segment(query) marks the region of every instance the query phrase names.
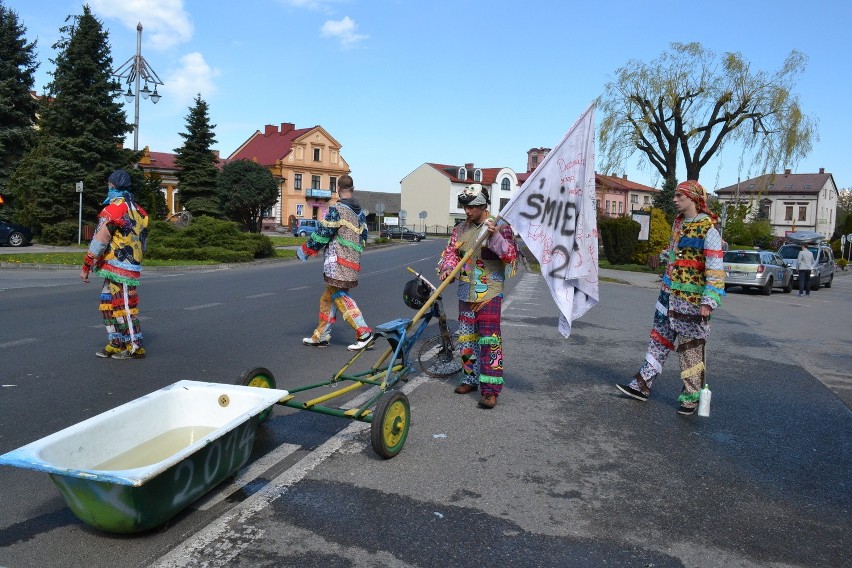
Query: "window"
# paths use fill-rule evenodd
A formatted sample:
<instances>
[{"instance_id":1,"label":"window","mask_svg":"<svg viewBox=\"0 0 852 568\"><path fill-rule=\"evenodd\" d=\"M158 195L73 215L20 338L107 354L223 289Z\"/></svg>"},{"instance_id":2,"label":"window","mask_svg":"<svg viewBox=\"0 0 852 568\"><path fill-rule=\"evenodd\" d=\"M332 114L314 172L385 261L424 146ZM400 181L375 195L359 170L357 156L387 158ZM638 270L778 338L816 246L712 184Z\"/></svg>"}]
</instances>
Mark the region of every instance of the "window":
<instances>
[{"instance_id":1,"label":"window","mask_svg":"<svg viewBox=\"0 0 852 568\"><path fill-rule=\"evenodd\" d=\"M302 174L295 174L294 177L294 190L299 191L303 190L302 189Z\"/></svg>"},{"instance_id":2,"label":"window","mask_svg":"<svg viewBox=\"0 0 852 568\"><path fill-rule=\"evenodd\" d=\"M510 182L509 178L504 178L501 183L501 190L504 191L510 191Z\"/></svg>"},{"instance_id":3,"label":"window","mask_svg":"<svg viewBox=\"0 0 852 568\"><path fill-rule=\"evenodd\" d=\"M805 221L806 219L806 215L807 207L805 206L800 205L798 209L798 221Z\"/></svg>"},{"instance_id":4,"label":"window","mask_svg":"<svg viewBox=\"0 0 852 568\"><path fill-rule=\"evenodd\" d=\"M614 215L616 212L616 201L612 201L611 203L612 209L611 207L611 211Z\"/></svg>"},{"instance_id":5,"label":"window","mask_svg":"<svg viewBox=\"0 0 852 568\"><path fill-rule=\"evenodd\" d=\"M785 207L785 220L788 221L792 221L793 217L793 205L789 205Z\"/></svg>"},{"instance_id":6,"label":"window","mask_svg":"<svg viewBox=\"0 0 852 568\"><path fill-rule=\"evenodd\" d=\"M482 180L482 173L480 169L475 169L474 172L474 181L479 182L483 181Z\"/></svg>"},{"instance_id":7,"label":"window","mask_svg":"<svg viewBox=\"0 0 852 568\"><path fill-rule=\"evenodd\" d=\"M618 213L621 214L623 213L623 202L619 201L618 202Z\"/></svg>"},{"instance_id":8,"label":"window","mask_svg":"<svg viewBox=\"0 0 852 568\"><path fill-rule=\"evenodd\" d=\"M461 166L458 171L458 178L462 180L466 180L467 178L467 172L465 168Z\"/></svg>"},{"instance_id":9,"label":"window","mask_svg":"<svg viewBox=\"0 0 852 568\"><path fill-rule=\"evenodd\" d=\"M330 177L329 180L330 185L330 189L332 193L335 193L337 188L337 178L335 177Z\"/></svg>"},{"instance_id":10,"label":"window","mask_svg":"<svg viewBox=\"0 0 852 568\"><path fill-rule=\"evenodd\" d=\"M313 148L313 161L318 162L322 161L321 160L321 148Z\"/></svg>"},{"instance_id":11,"label":"window","mask_svg":"<svg viewBox=\"0 0 852 568\"><path fill-rule=\"evenodd\" d=\"M610 208L610 202L611 201L607 200L605 202L605 207L604 211L607 212L609 212Z\"/></svg>"},{"instance_id":12,"label":"window","mask_svg":"<svg viewBox=\"0 0 852 568\"><path fill-rule=\"evenodd\" d=\"M639 196L635 194L631 194L630 198L630 202L633 203L637 203L638 205L638 198Z\"/></svg>"},{"instance_id":13,"label":"window","mask_svg":"<svg viewBox=\"0 0 852 568\"><path fill-rule=\"evenodd\" d=\"M304 208L304 204L297 204L296 207L296 216L298 217L302 217L303 215Z\"/></svg>"},{"instance_id":14,"label":"window","mask_svg":"<svg viewBox=\"0 0 852 568\"><path fill-rule=\"evenodd\" d=\"M536 168L538 162L538 158L537 154L532 154L531 159L532 170Z\"/></svg>"},{"instance_id":15,"label":"window","mask_svg":"<svg viewBox=\"0 0 852 568\"><path fill-rule=\"evenodd\" d=\"M646 195L647 196L643 196L643 204L647 205L650 204L650 197Z\"/></svg>"},{"instance_id":16,"label":"window","mask_svg":"<svg viewBox=\"0 0 852 568\"><path fill-rule=\"evenodd\" d=\"M312 175L311 184L311 189L320 189L320 186L321 176L317 175Z\"/></svg>"}]
</instances>

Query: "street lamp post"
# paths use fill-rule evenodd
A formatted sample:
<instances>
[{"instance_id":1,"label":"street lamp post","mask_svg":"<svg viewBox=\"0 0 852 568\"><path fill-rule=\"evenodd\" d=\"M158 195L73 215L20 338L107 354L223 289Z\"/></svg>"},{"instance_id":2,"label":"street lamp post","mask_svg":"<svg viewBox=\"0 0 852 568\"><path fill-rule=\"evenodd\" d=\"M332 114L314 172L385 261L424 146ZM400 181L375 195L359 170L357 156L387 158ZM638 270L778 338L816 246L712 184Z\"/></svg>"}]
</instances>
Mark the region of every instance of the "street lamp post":
<instances>
[{"instance_id":1,"label":"street lamp post","mask_svg":"<svg viewBox=\"0 0 852 568\"><path fill-rule=\"evenodd\" d=\"M139 117L139 94L143 98L151 100L155 105L161 97L157 90L157 85L165 85L141 54L142 24L137 23L137 46L135 55L130 57L126 62L119 67L113 75L127 83L127 92L123 94L127 102L134 101L134 151L138 151ZM153 91L149 90L149 84L155 85ZM140 90L140 84L144 80L144 88ZM133 84L134 89L130 90Z\"/></svg>"}]
</instances>

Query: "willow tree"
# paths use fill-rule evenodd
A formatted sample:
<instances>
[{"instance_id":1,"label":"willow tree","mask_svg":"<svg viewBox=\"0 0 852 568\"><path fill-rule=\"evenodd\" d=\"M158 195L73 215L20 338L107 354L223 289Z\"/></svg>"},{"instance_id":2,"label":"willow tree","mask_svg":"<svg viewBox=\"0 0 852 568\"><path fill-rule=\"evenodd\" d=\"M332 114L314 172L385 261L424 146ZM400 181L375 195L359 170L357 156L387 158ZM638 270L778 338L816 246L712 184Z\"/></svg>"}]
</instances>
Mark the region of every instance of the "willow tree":
<instances>
[{"instance_id":1,"label":"willow tree","mask_svg":"<svg viewBox=\"0 0 852 568\"><path fill-rule=\"evenodd\" d=\"M738 52L724 53L721 57L697 43L672 43L670 49L649 63L632 60L615 72L615 78L608 83L597 104L601 119L598 136L601 171L615 171L638 151L644 153L649 163L665 180L676 181L679 159L683 160L687 179L699 179L702 170L714 156L720 155L729 144L740 152L740 165L757 174L776 171L782 166L792 166L809 153L817 136L815 119L804 114L793 89L806 64L806 56L798 51L791 51L781 68L773 73L752 70L750 63Z\"/></svg>"}]
</instances>

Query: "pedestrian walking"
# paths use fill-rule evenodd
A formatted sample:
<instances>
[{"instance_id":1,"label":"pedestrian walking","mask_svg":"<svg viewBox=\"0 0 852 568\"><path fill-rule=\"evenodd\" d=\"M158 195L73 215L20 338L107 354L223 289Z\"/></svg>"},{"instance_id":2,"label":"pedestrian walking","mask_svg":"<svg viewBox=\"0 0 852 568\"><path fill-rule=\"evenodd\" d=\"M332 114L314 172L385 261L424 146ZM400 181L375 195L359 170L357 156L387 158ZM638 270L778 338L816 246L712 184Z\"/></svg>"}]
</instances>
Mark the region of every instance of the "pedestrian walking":
<instances>
[{"instance_id":1,"label":"pedestrian walking","mask_svg":"<svg viewBox=\"0 0 852 568\"><path fill-rule=\"evenodd\" d=\"M323 275L326 285L320 300L318 325L311 336L303 339L304 346L327 347L330 341L330 332L338 312L355 331L356 338L354 343L348 346L348 350L357 351L370 345L373 334L358 306L348 292L358 284L361 256L368 234L365 215L354 196L354 183L350 175L343 175L338 180L339 201L329 209L319 227L297 251L298 258L304 261L324 250Z\"/></svg>"},{"instance_id":2,"label":"pedestrian walking","mask_svg":"<svg viewBox=\"0 0 852 568\"><path fill-rule=\"evenodd\" d=\"M814 256L806 244L801 244L801 250L797 257L798 286L799 292L799 296L810 294L810 281L811 271L815 265Z\"/></svg>"},{"instance_id":3,"label":"pedestrian walking","mask_svg":"<svg viewBox=\"0 0 852 568\"><path fill-rule=\"evenodd\" d=\"M716 217L707 207L707 193L697 181L689 180L677 185L674 202L678 212L673 224L668 248L665 252L668 260L656 306L654 321L644 362L630 383L616 385L621 392L638 401L646 401L649 397L654 379L659 375L670 352L677 349L681 365L682 390L679 398L678 414L690 415L695 412L705 378L706 362L706 341L709 335L711 314L721 303L724 293L724 279L722 242L719 232L715 227Z\"/></svg>"},{"instance_id":4,"label":"pedestrian walking","mask_svg":"<svg viewBox=\"0 0 852 568\"><path fill-rule=\"evenodd\" d=\"M132 192L130 175L124 170L116 170L108 178L108 194L98 218L98 224L81 268L80 276L84 283L88 283L90 271L104 278L99 305L108 337L108 342L105 347L96 353L96 357L118 359L143 359L146 354L142 341L143 337L139 323L139 313L137 289L142 270L142 260L148 233L148 216L144 209L136 203Z\"/></svg>"},{"instance_id":5,"label":"pedestrian walking","mask_svg":"<svg viewBox=\"0 0 852 568\"><path fill-rule=\"evenodd\" d=\"M489 199L488 191L479 184L473 184L464 189L458 198L459 206L464 208L466 219L454 228L439 262L438 273L442 281L448 277L468 251L474 248L474 253L458 273L459 325L459 340L463 377L455 392L464 395L479 389L481 396L479 407L493 409L504 384L502 338L500 326L504 279L515 273L518 251L511 227L507 224L495 224L488 211ZM483 229L490 235L480 246L474 247Z\"/></svg>"}]
</instances>

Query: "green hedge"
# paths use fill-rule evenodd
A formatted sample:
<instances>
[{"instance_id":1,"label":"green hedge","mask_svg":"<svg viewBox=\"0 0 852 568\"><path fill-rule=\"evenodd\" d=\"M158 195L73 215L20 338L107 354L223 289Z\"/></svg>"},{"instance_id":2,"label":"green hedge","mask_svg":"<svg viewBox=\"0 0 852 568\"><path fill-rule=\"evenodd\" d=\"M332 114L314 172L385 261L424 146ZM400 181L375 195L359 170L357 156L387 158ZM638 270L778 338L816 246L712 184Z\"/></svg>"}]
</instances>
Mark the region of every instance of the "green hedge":
<instances>
[{"instance_id":1,"label":"green hedge","mask_svg":"<svg viewBox=\"0 0 852 568\"><path fill-rule=\"evenodd\" d=\"M242 232L236 223L202 216L194 219L188 227L182 228L164 221L154 221L149 226L148 246L145 257L150 259L211 261L225 263L247 262L257 258L266 258L274 256L275 250L272 242L266 235Z\"/></svg>"},{"instance_id":2,"label":"green hedge","mask_svg":"<svg viewBox=\"0 0 852 568\"><path fill-rule=\"evenodd\" d=\"M641 228L640 224L627 216L611 218L602 216L597 220L606 258L612 265L630 264L638 241L638 236Z\"/></svg>"}]
</instances>

